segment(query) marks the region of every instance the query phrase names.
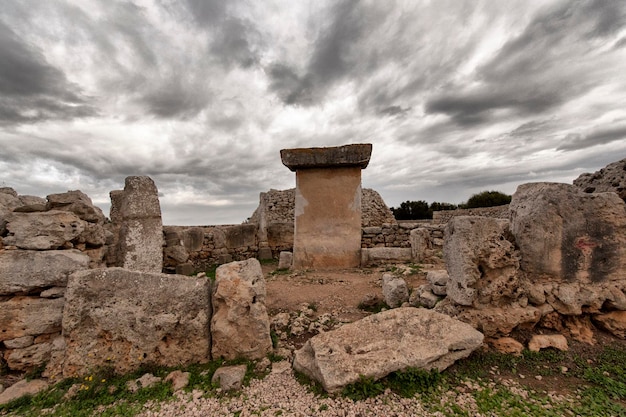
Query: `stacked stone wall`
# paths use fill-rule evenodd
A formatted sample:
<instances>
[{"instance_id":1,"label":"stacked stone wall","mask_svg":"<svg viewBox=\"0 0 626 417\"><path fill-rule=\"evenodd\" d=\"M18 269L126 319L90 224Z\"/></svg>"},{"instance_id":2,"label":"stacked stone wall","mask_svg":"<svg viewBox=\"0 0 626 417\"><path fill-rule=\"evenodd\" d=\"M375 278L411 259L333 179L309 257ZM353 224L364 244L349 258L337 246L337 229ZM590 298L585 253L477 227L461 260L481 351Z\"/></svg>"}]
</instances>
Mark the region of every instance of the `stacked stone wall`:
<instances>
[{"instance_id":1,"label":"stacked stone wall","mask_svg":"<svg viewBox=\"0 0 626 417\"><path fill-rule=\"evenodd\" d=\"M500 205L502 206L476 208L438 211L433 212L433 224L447 224L453 217L468 216L476 216L494 218L507 219L509 215L509 205Z\"/></svg>"}]
</instances>

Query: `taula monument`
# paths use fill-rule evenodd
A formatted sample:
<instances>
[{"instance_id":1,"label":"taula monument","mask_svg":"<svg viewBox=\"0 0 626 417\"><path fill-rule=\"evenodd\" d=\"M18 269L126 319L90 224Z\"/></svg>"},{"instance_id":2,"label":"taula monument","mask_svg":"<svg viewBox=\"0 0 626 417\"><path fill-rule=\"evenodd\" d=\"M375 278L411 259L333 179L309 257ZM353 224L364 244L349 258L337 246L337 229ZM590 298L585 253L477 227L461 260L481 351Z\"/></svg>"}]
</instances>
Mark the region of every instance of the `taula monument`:
<instances>
[{"instance_id":1,"label":"taula monument","mask_svg":"<svg viewBox=\"0 0 626 417\"><path fill-rule=\"evenodd\" d=\"M293 265L294 269L313 268L347 268L360 266L361 260L361 170L368 166L372 150L372 144L353 144L337 147L285 149L281 151L282 163L296 173L295 214L293 256Z\"/></svg>"}]
</instances>

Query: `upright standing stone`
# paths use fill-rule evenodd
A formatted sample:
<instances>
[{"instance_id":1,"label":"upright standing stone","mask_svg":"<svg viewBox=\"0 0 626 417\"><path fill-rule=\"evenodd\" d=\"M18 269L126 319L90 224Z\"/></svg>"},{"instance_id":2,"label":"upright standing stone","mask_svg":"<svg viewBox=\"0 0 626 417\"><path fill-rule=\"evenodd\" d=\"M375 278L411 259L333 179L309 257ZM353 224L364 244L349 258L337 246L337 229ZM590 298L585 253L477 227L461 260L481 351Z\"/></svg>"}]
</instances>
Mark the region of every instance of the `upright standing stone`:
<instances>
[{"instance_id":1,"label":"upright standing stone","mask_svg":"<svg viewBox=\"0 0 626 417\"><path fill-rule=\"evenodd\" d=\"M161 272L163 263L163 231L160 207L157 188L152 179L146 176L131 176L126 178L123 195L118 194L112 195L112 207L120 211L115 213L115 218L119 218L121 222L119 233L119 241L116 256L118 266L132 270L148 272Z\"/></svg>"},{"instance_id":2,"label":"upright standing stone","mask_svg":"<svg viewBox=\"0 0 626 417\"><path fill-rule=\"evenodd\" d=\"M359 267L361 258L361 170L368 165L372 148L372 144L355 144L338 147L286 149L281 150L282 163L296 173L295 214L293 266L296 269L309 268L336 268Z\"/></svg>"}]
</instances>

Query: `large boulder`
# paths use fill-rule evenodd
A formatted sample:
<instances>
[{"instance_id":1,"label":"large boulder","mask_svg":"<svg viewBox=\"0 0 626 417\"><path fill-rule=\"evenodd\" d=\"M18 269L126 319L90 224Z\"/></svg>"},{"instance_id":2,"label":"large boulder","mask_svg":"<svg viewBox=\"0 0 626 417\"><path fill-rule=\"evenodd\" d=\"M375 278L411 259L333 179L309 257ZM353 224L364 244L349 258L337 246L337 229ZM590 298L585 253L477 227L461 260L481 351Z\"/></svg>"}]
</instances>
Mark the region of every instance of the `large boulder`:
<instances>
[{"instance_id":1,"label":"large boulder","mask_svg":"<svg viewBox=\"0 0 626 417\"><path fill-rule=\"evenodd\" d=\"M516 239L521 255L521 267L532 283L543 282L578 282L595 284L626 279L626 204L614 193L587 194L573 185L553 183L531 183L519 186L513 197L510 205L511 229Z\"/></svg>"},{"instance_id":2,"label":"large boulder","mask_svg":"<svg viewBox=\"0 0 626 417\"><path fill-rule=\"evenodd\" d=\"M400 307L404 303L409 301L409 293L406 281L401 277L388 273L384 273L382 279L382 290L385 302L389 307L394 308Z\"/></svg>"},{"instance_id":3,"label":"large boulder","mask_svg":"<svg viewBox=\"0 0 626 417\"><path fill-rule=\"evenodd\" d=\"M509 224L506 220L483 217L460 216L450 220L445 228L444 257L449 275L446 291L448 296L457 304L465 306L496 305L508 304L518 297L519 285L518 275L519 265L519 257L512 237L509 232Z\"/></svg>"},{"instance_id":4,"label":"large boulder","mask_svg":"<svg viewBox=\"0 0 626 417\"><path fill-rule=\"evenodd\" d=\"M34 250L47 250L60 248L69 245L81 235L85 229L85 223L73 213L53 210L46 212L22 213L13 212L8 218L6 227L9 233L3 240L5 245L14 245L21 249Z\"/></svg>"},{"instance_id":5,"label":"large boulder","mask_svg":"<svg viewBox=\"0 0 626 417\"><path fill-rule=\"evenodd\" d=\"M76 272L70 276L66 293L66 304L63 314L63 332L68 346L62 373L67 377L79 375L99 367L112 366L116 372L123 373L138 369L143 362L163 366L171 366L207 362L210 358L210 281L205 278L199 278L124 270L120 267Z\"/></svg>"},{"instance_id":6,"label":"large boulder","mask_svg":"<svg viewBox=\"0 0 626 417\"><path fill-rule=\"evenodd\" d=\"M582 174L572 183L586 193L616 192L622 200L626 201L626 158L622 160L612 163L592 174L588 173Z\"/></svg>"},{"instance_id":7,"label":"large boulder","mask_svg":"<svg viewBox=\"0 0 626 417\"><path fill-rule=\"evenodd\" d=\"M212 341L212 354L214 358L233 359L237 358L258 359L262 358L272 350L269 319L265 305L266 289L264 276L259 261L255 259L221 265L216 271L216 277L213 298L213 315L211 323Z\"/></svg>"},{"instance_id":8,"label":"large boulder","mask_svg":"<svg viewBox=\"0 0 626 417\"><path fill-rule=\"evenodd\" d=\"M47 195L47 210L55 210L71 212L75 214L81 219L88 222L101 224L105 222L106 219L101 209L93 205L92 200L85 194L79 190L76 190L63 193Z\"/></svg>"},{"instance_id":9,"label":"large boulder","mask_svg":"<svg viewBox=\"0 0 626 417\"><path fill-rule=\"evenodd\" d=\"M412 367L443 370L459 359L466 357L483 343L483 335L472 327L448 316L429 310L410 307L403 307L372 315L334 330L318 334L307 341L301 349L295 352L293 368L320 382L327 392L334 392L351 383L358 381L361 376L377 379L381 378L393 372Z\"/></svg>"},{"instance_id":10,"label":"large boulder","mask_svg":"<svg viewBox=\"0 0 626 417\"><path fill-rule=\"evenodd\" d=\"M53 250L51 251L0 251L0 295L5 295L19 293L30 293L43 290L47 288L58 286L64 287L70 274L76 271L88 269L90 257L76 250Z\"/></svg>"}]
</instances>

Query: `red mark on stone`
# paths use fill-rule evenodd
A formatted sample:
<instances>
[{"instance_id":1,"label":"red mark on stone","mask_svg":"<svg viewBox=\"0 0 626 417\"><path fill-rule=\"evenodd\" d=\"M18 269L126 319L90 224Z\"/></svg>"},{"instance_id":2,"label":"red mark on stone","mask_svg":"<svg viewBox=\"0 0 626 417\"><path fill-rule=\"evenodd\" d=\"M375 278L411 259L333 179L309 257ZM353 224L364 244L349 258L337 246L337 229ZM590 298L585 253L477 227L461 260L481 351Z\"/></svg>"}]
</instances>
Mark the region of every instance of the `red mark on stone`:
<instances>
[{"instance_id":1,"label":"red mark on stone","mask_svg":"<svg viewBox=\"0 0 626 417\"><path fill-rule=\"evenodd\" d=\"M589 238L587 237L582 237L577 239L575 244L576 248L577 248L584 251L586 250L590 250L598 246L598 244Z\"/></svg>"}]
</instances>

